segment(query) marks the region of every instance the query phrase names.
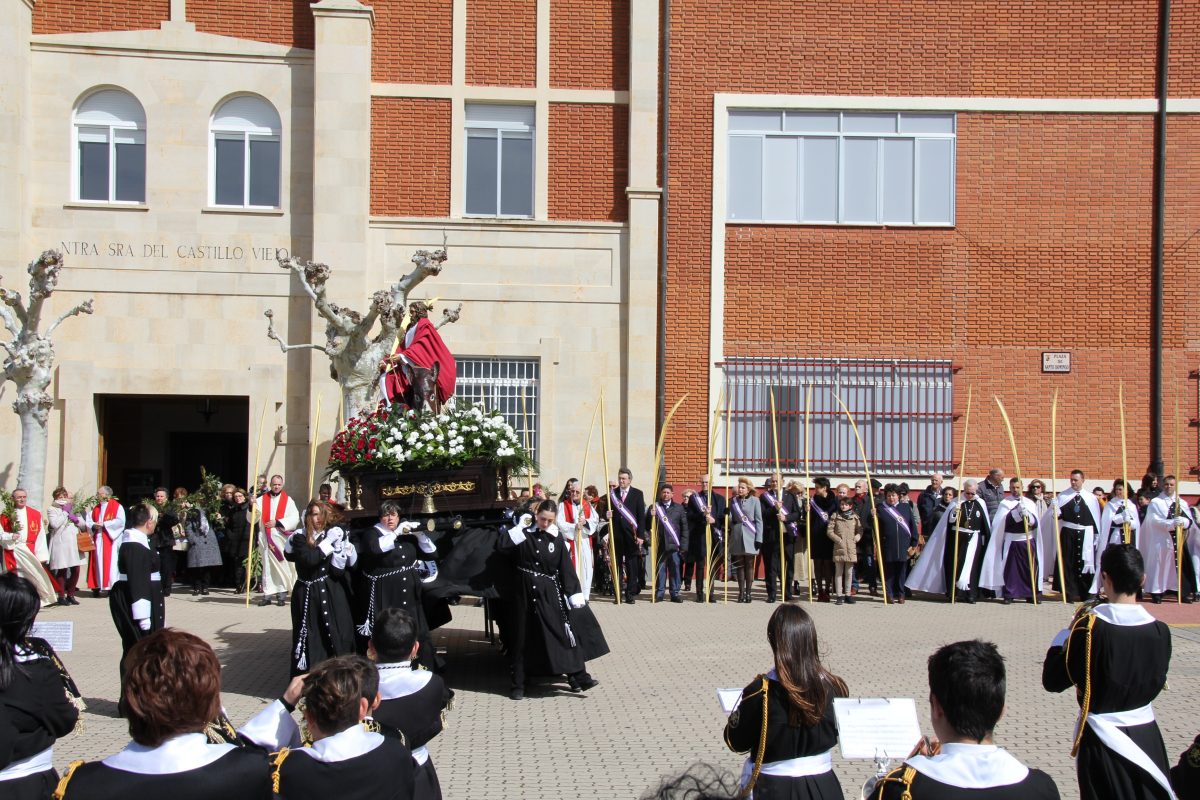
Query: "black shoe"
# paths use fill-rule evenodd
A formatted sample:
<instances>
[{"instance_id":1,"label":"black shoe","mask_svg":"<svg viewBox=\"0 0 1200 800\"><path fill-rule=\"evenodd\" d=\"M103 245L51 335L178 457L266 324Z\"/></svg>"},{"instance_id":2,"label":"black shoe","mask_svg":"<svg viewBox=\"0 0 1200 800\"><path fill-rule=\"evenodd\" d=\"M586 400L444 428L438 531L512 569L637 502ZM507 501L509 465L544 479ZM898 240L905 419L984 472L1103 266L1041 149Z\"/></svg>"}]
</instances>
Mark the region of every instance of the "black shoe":
<instances>
[{"instance_id":1,"label":"black shoe","mask_svg":"<svg viewBox=\"0 0 1200 800\"><path fill-rule=\"evenodd\" d=\"M1010 605L1013 603L1013 599L1009 597L1005 597L1002 601L1002 604L1006 605Z\"/></svg>"},{"instance_id":2,"label":"black shoe","mask_svg":"<svg viewBox=\"0 0 1200 800\"><path fill-rule=\"evenodd\" d=\"M682 591L686 592L691 590L691 581L684 581L682 587Z\"/></svg>"},{"instance_id":3,"label":"black shoe","mask_svg":"<svg viewBox=\"0 0 1200 800\"><path fill-rule=\"evenodd\" d=\"M79 601L77 600L75 596L68 596L65 601L67 605L76 606L80 605Z\"/></svg>"},{"instance_id":4,"label":"black shoe","mask_svg":"<svg viewBox=\"0 0 1200 800\"><path fill-rule=\"evenodd\" d=\"M581 690L579 682L572 676L567 676L568 690L573 693L579 693Z\"/></svg>"},{"instance_id":5,"label":"black shoe","mask_svg":"<svg viewBox=\"0 0 1200 800\"><path fill-rule=\"evenodd\" d=\"M844 600L845 604L854 604L857 602L854 597L850 595L845 595Z\"/></svg>"},{"instance_id":6,"label":"black shoe","mask_svg":"<svg viewBox=\"0 0 1200 800\"><path fill-rule=\"evenodd\" d=\"M100 590L98 589L92 589L91 592L93 598L99 598L100 596Z\"/></svg>"},{"instance_id":7,"label":"black shoe","mask_svg":"<svg viewBox=\"0 0 1200 800\"><path fill-rule=\"evenodd\" d=\"M766 602L773 604L775 603L777 599L775 594L769 592L766 599Z\"/></svg>"},{"instance_id":8,"label":"black shoe","mask_svg":"<svg viewBox=\"0 0 1200 800\"><path fill-rule=\"evenodd\" d=\"M193 587L191 590L191 595L193 596L197 596L201 593L199 587Z\"/></svg>"},{"instance_id":9,"label":"black shoe","mask_svg":"<svg viewBox=\"0 0 1200 800\"><path fill-rule=\"evenodd\" d=\"M969 604L976 604L977 600L974 596L969 596L964 600Z\"/></svg>"},{"instance_id":10,"label":"black shoe","mask_svg":"<svg viewBox=\"0 0 1200 800\"><path fill-rule=\"evenodd\" d=\"M208 587L201 587L200 592L201 596L205 596L209 595L209 591Z\"/></svg>"},{"instance_id":11,"label":"black shoe","mask_svg":"<svg viewBox=\"0 0 1200 800\"><path fill-rule=\"evenodd\" d=\"M838 596L833 600L834 604L839 606L843 604L844 600L843 596Z\"/></svg>"},{"instance_id":12,"label":"black shoe","mask_svg":"<svg viewBox=\"0 0 1200 800\"><path fill-rule=\"evenodd\" d=\"M513 688L510 692L509 696L513 700L520 700L524 699L524 690L521 688Z\"/></svg>"},{"instance_id":13,"label":"black shoe","mask_svg":"<svg viewBox=\"0 0 1200 800\"><path fill-rule=\"evenodd\" d=\"M623 596L621 599L622 604L633 604L637 601L634 595L630 595L628 596Z\"/></svg>"},{"instance_id":14,"label":"black shoe","mask_svg":"<svg viewBox=\"0 0 1200 800\"><path fill-rule=\"evenodd\" d=\"M265 595L258 601L257 605L260 607L266 607L271 605L272 601L272 597L269 595Z\"/></svg>"},{"instance_id":15,"label":"black shoe","mask_svg":"<svg viewBox=\"0 0 1200 800\"><path fill-rule=\"evenodd\" d=\"M1162 600L1162 594L1152 594L1151 596L1153 604L1161 604Z\"/></svg>"},{"instance_id":16,"label":"black shoe","mask_svg":"<svg viewBox=\"0 0 1200 800\"><path fill-rule=\"evenodd\" d=\"M714 603L718 602L716 595L715 595L708 597L708 602L710 603Z\"/></svg>"},{"instance_id":17,"label":"black shoe","mask_svg":"<svg viewBox=\"0 0 1200 800\"><path fill-rule=\"evenodd\" d=\"M703 592L698 592L696 598L696 603L705 603L705 596Z\"/></svg>"},{"instance_id":18,"label":"black shoe","mask_svg":"<svg viewBox=\"0 0 1200 800\"><path fill-rule=\"evenodd\" d=\"M286 605L286 593L281 593L276 596L276 604L281 607Z\"/></svg>"},{"instance_id":19,"label":"black shoe","mask_svg":"<svg viewBox=\"0 0 1200 800\"><path fill-rule=\"evenodd\" d=\"M599 684L599 680L589 676L578 682L578 690L585 692L595 687Z\"/></svg>"},{"instance_id":20,"label":"black shoe","mask_svg":"<svg viewBox=\"0 0 1200 800\"><path fill-rule=\"evenodd\" d=\"M675 595L670 598L670 602L673 603L681 603L683 602L679 595Z\"/></svg>"}]
</instances>

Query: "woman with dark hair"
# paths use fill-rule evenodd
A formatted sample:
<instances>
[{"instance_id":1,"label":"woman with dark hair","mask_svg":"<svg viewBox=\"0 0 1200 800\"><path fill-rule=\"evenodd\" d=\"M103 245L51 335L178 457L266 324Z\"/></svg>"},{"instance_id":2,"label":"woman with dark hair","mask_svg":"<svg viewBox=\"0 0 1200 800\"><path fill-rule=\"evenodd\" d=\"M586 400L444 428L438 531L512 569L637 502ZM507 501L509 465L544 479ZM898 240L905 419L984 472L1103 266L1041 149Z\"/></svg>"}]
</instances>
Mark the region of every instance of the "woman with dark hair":
<instances>
[{"instance_id":1,"label":"woman with dark hair","mask_svg":"<svg viewBox=\"0 0 1200 800\"><path fill-rule=\"evenodd\" d=\"M379 704L379 677L374 664L362 656L350 655L327 659L304 676L294 678L286 693L240 730L242 736L260 746L280 751L272 757L272 781L279 797L289 800L382 800L410 800L414 795L414 761L411 751L398 737L386 736L365 726L363 722ZM303 699L303 717L312 745L302 747L301 730L291 715L297 699Z\"/></svg>"},{"instance_id":2,"label":"woman with dark hair","mask_svg":"<svg viewBox=\"0 0 1200 800\"><path fill-rule=\"evenodd\" d=\"M228 743L211 743L203 731L221 714L220 685L221 667L211 647L196 635L167 628L139 641L128 653L125 676L125 712L132 740L123 750L98 762L72 764L59 789L61 800L114 800L118 798L167 798L177 800L271 800L270 766L265 752Z\"/></svg>"},{"instance_id":3,"label":"woman with dark hair","mask_svg":"<svg viewBox=\"0 0 1200 800\"><path fill-rule=\"evenodd\" d=\"M342 528L336 525L336 511L317 499L306 505L303 528L293 533L285 543L285 558L296 564L297 579L291 594L291 610L293 633L290 670L293 676L300 674L334 656L353 653L355 644L353 619L344 583L345 570L357 562L357 554Z\"/></svg>"},{"instance_id":4,"label":"woman with dark hair","mask_svg":"<svg viewBox=\"0 0 1200 800\"><path fill-rule=\"evenodd\" d=\"M364 652L372 631L375 617L383 608L398 607L409 611L416 618L421 645L420 664L427 667L435 667L436 655L429 633L431 629L424 606L423 575L429 575L426 559L436 558L437 547L415 522L401 522L399 504L388 499L380 505L380 520L376 525L361 534L358 549L358 565L360 581L356 589L359 605L355 620L357 627L359 652Z\"/></svg>"},{"instance_id":5,"label":"woman with dark hair","mask_svg":"<svg viewBox=\"0 0 1200 800\"><path fill-rule=\"evenodd\" d=\"M222 512L225 518L226 544L228 574L236 590L244 587L246 582L246 560L248 555L249 521L250 507L246 490L236 486L232 492L230 501L222 506Z\"/></svg>"},{"instance_id":6,"label":"woman with dark hair","mask_svg":"<svg viewBox=\"0 0 1200 800\"><path fill-rule=\"evenodd\" d=\"M512 667L512 700L523 699L526 674L566 675L571 692L587 691L599 683L587 673L585 662L608 653L608 647L590 609L555 523L558 510L555 501L546 499L540 502L532 525L525 527L518 524L501 537L498 549L511 557L517 572L507 640Z\"/></svg>"},{"instance_id":7,"label":"woman with dark hair","mask_svg":"<svg viewBox=\"0 0 1200 800\"><path fill-rule=\"evenodd\" d=\"M1072 748L1082 800L1105 798L1161 798L1169 796L1168 758L1151 704L1165 686L1171 657L1171 634L1167 625L1151 616L1136 600L1146 578L1141 553L1132 544L1111 544L1102 554L1100 563L1101 603L1082 606L1069 626L1055 637L1044 661L1042 681L1045 689L1054 693L1075 687L1083 721L1078 727Z\"/></svg>"},{"instance_id":8,"label":"woman with dark hair","mask_svg":"<svg viewBox=\"0 0 1200 800\"><path fill-rule=\"evenodd\" d=\"M782 798L786 800L840 800L844 795L832 767L832 750L838 740L833 699L848 696L847 683L826 669L820 660L815 624L807 612L798 605L783 604L776 609L768 622L768 639L774 655L774 668L747 685L724 730L725 743L735 752L748 754L742 774L743 793L759 798Z\"/></svg>"},{"instance_id":9,"label":"woman with dark hair","mask_svg":"<svg viewBox=\"0 0 1200 800\"><path fill-rule=\"evenodd\" d=\"M53 766L53 743L74 730L80 712L76 705L78 693L54 651L46 641L29 636L40 605L40 598L32 583L14 572L0 574L0 730L0 740L7 740L7 755L0 763L0 796L8 800L45 800L51 796L58 779Z\"/></svg>"}]
</instances>

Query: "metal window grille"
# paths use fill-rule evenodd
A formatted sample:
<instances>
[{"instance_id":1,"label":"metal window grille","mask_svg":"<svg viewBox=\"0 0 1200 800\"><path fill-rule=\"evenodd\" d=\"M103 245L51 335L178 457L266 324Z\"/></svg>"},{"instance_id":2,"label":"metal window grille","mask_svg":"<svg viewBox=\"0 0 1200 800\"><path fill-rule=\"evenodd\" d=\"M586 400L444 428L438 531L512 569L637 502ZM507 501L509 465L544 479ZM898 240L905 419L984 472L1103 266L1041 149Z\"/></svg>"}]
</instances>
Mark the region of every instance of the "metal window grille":
<instances>
[{"instance_id":1,"label":"metal window grille","mask_svg":"<svg viewBox=\"0 0 1200 800\"><path fill-rule=\"evenodd\" d=\"M729 450L725 468L734 472L771 473L776 468L771 419L771 397L774 393L781 471L802 474L805 468L805 397L811 386L809 449L809 469L812 475L862 475L862 461L852 428L836 398L840 397L850 409L859 428L873 475L911 474L952 470L953 396L953 369L950 361L863 359L790 359L730 357L724 361L725 390L729 411Z\"/></svg>"},{"instance_id":2,"label":"metal window grille","mask_svg":"<svg viewBox=\"0 0 1200 800\"><path fill-rule=\"evenodd\" d=\"M516 432L532 458L537 459L540 404L540 365L537 359L479 358L457 358L457 383L455 393L458 402L468 404L482 403L486 409L499 411Z\"/></svg>"}]
</instances>

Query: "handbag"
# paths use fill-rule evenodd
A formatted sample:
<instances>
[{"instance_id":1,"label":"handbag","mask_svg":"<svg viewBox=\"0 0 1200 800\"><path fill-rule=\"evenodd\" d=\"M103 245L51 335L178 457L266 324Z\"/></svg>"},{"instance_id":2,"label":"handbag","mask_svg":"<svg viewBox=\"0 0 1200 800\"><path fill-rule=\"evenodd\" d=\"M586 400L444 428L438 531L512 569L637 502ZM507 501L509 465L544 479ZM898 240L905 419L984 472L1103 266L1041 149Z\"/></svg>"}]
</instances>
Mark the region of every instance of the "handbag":
<instances>
[{"instance_id":1,"label":"handbag","mask_svg":"<svg viewBox=\"0 0 1200 800\"><path fill-rule=\"evenodd\" d=\"M171 530L174 541L172 547L173 550L179 552L186 552L189 548L189 542L182 524L177 524L172 526Z\"/></svg>"},{"instance_id":2,"label":"handbag","mask_svg":"<svg viewBox=\"0 0 1200 800\"><path fill-rule=\"evenodd\" d=\"M86 531L77 531L77 549L81 554L94 552L96 548L94 540L90 532Z\"/></svg>"}]
</instances>

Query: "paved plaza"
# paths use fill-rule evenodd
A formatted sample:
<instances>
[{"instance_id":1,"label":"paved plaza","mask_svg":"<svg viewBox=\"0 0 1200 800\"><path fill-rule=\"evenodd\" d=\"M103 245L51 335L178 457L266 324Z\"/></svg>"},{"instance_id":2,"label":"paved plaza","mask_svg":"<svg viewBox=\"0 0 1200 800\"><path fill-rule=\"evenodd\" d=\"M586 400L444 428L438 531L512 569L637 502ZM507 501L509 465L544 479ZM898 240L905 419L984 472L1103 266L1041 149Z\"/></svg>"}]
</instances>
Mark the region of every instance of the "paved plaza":
<instances>
[{"instance_id":1,"label":"paved plaza","mask_svg":"<svg viewBox=\"0 0 1200 800\"><path fill-rule=\"evenodd\" d=\"M589 665L602 684L584 697L537 685L521 703L507 698L508 676L498 648L486 640L483 611L466 598L436 638L449 663L448 681L458 694L445 731L431 746L446 798L637 798L661 778L702 760L736 773L742 759L724 748L721 733L725 718L715 698L715 688L743 686L772 665L765 632L772 606L758 600L753 605L638 604L619 607L602 598L593 605L613 652ZM979 635L995 641L1008 661L1008 709L998 731L1000 742L1022 759L1051 773L1066 798L1077 797L1068 743L1077 709L1072 694L1051 695L1041 691L1040 669L1047 644L1070 617L1072 610L1056 602L1042 606L985 604L951 606L931 601L887 607L866 597L854 606L806 605L816 618L826 664L847 680L853 697L916 697L924 731L929 732L925 659L937 645ZM177 594L167 600L167 624L194 632L211 641L223 664L223 696L227 713L239 725L286 687L290 625L288 608L244 607L242 598L219 590L206 598ZM118 643L105 601L82 595L80 607L46 609L40 620L75 620L75 648L62 656L89 704L81 729L54 747L59 769L74 759L104 757L128 741L124 723L116 717ZM1147 607L1174 626L1170 686L1154 705L1173 761L1200 729L1195 709L1200 692L1200 606ZM834 759L848 800L854 800L872 765Z\"/></svg>"}]
</instances>

